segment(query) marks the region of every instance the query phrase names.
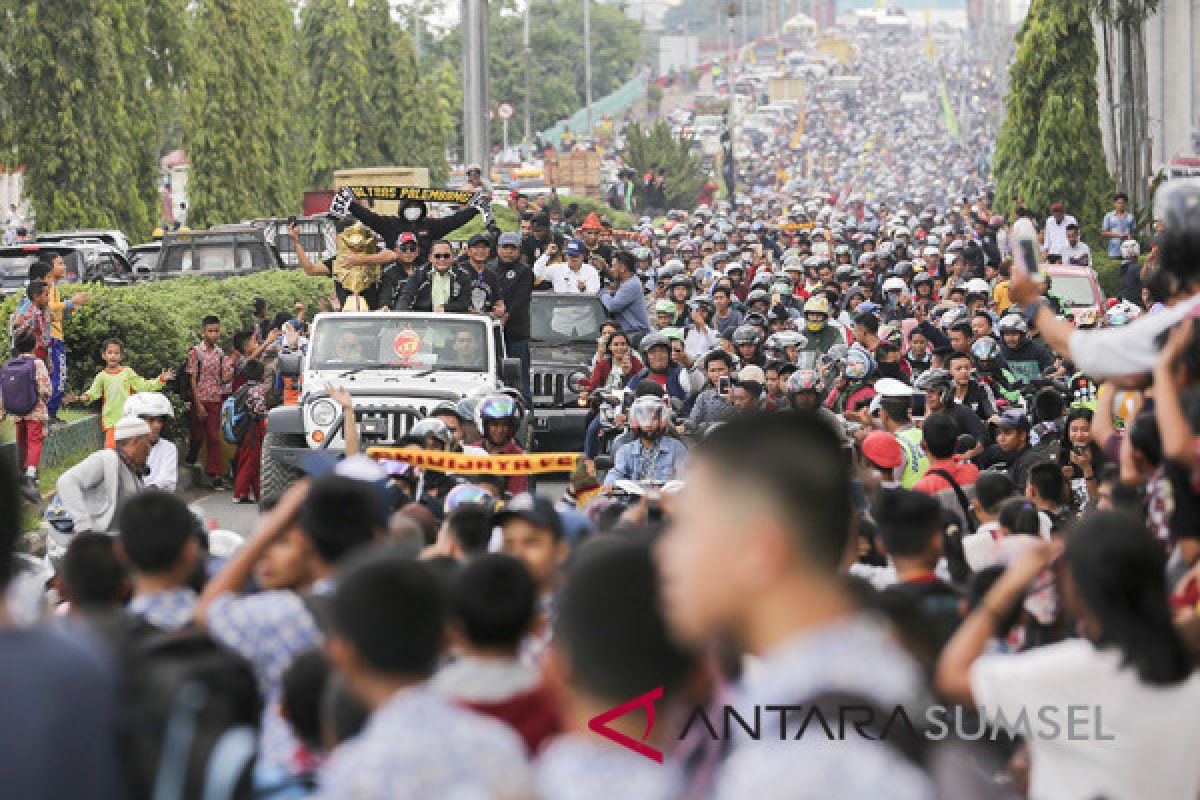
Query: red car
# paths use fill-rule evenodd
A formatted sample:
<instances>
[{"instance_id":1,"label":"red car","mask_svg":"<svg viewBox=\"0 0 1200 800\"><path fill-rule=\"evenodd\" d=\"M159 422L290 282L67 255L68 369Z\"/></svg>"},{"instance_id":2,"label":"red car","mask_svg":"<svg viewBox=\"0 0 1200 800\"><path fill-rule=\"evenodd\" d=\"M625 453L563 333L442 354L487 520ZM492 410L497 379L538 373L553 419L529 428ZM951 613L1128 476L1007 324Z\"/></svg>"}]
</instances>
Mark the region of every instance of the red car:
<instances>
[{"instance_id":1,"label":"red car","mask_svg":"<svg viewBox=\"0 0 1200 800\"><path fill-rule=\"evenodd\" d=\"M1063 265L1045 265L1044 269L1050 282L1050 291L1062 300L1064 314L1072 314L1086 308L1090 308L1102 312L1105 305L1105 295L1099 283L1096 271L1090 267Z\"/></svg>"}]
</instances>

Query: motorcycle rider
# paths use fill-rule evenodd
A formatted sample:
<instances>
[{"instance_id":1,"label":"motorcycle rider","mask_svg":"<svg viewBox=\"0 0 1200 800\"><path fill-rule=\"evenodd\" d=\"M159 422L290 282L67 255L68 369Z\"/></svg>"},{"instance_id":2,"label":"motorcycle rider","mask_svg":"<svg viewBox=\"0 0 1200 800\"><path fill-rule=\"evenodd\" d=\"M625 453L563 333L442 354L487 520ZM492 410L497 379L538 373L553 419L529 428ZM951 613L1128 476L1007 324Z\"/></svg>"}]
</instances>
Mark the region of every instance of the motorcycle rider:
<instances>
[{"instance_id":1,"label":"motorcycle rider","mask_svg":"<svg viewBox=\"0 0 1200 800\"><path fill-rule=\"evenodd\" d=\"M791 411L804 415L814 415L828 423L845 446L851 443L844 426L835 413L821 403L825 393L819 373L811 369L800 369L789 376L785 385L785 391Z\"/></svg>"},{"instance_id":2,"label":"motorcycle rider","mask_svg":"<svg viewBox=\"0 0 1200 800\"><path fill-rule=\"evenodd\" d=\"M1043 375L1055 365L1055 357L1045 346L1029 337L1029 324L1019 314L1008 314L999 322L999 331L1002 340L1001 353L1010 371L1019 383L1026 384Z\"/></svg>"},{"instance_id":3,"label":"motorcycle rider","mask_svg":"<svg viewBox=\"0 0 1200 800\"><path fill-rule=\"evenodd\" d=\"M984 442L987 437L987 428L981 419L968 406L955 401L955 380L949 369L933 368L918 376L915 382L915 388L926 393L925 416L936 414L946 414L955 422L961 432L974 436L977 442Z\"/></svg>"},{"instance_id":4,"label":"motorcycle rider","mask_svg":"<svg viewBox=\"0 0 1200 800\"><path fill-rule=\"evenodd\" d=\"M825 353L834 345L842 343L842 338L838 331L829 324L832 309L828 298L823 294L816 294L805 303L803 311L805 322L805 329L806 343L801 347L803 351L816 353L820 355Z\"/></svg>"},{"instance_id":5,"label":"motorcycle rider","mask_svg":"<svg viewBox=\"0 0 1200 800\"><path fill-rule=\"evenodd\" d=\"M483 448L489 455L522 455L526 451L514 440L522 418L521 408L513 397L502 393L493 393L482 398L476 406L475 413L476 426L483 438L474 445ZM506 490L510 496L528 491L529 478L524 475L512 475L507 478Z\"/></svg>"},{"instance_id":6,"label":"motorcycle rider","mask_svg":"<svg viewBox=\"0 0 1200 800\"><path fill-rule=\"evenodd\" d=\"M605 477L604 485L611 486L620 480L668 482L676 478L687 455L687 449L679 440L665 435L669 425L669 412L666 405L660 398L645 396L636 400L630 408L628 418L629 429L636 439L620 447L616 453L613 467Z\"/></svg>"},{"instance_id":7,"label":"motorcycle rider","mask_svg":"<svg viewBox=\"0 0 1200 800\"><path fill-rule=\"evenodd\" d=\"M682 369L671 361L671 342L667 337L657 331L643 337L641 346L645 368L630 379L626 387L635 390L641 381L649 380L659 384L666 390L667 395L682 402L686 401L687 393L682 384Z\"/></svg>"}]
</instances>

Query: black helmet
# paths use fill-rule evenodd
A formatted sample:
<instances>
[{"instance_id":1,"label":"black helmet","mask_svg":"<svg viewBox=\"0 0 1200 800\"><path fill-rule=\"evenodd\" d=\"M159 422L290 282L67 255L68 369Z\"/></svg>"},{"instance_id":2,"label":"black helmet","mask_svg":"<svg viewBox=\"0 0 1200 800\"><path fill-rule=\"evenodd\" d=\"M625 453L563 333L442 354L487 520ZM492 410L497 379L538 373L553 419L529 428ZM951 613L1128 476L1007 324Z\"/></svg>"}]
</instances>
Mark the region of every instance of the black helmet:
<instances>
[{"instance_id":1,"label":"black helmet","mask_svg":"<svg viewBox=\"0 0 1200 800\"><path fill-rule=\"evenodd\" d=\"M1165 270L1183 279L1191 278L1200 263L1200 178L1170 180L1157 191L1154 200L1154 217L1163 223L1164 229L1157 237L1161 253L1161 262Z\"/></svg>"},{"instance_id":2,"label":"black helmet","mask_svg":"<svg viewBox=\"0 0 1200 800\"><path fill-rule=\"evenodd\" d=\"M760 329L753 325L741 325L734 330L733 335L733 341L735 345L759 345L763 339L763 335Z\"/></svg>"},{"instance_id":3,"label":"black helmet","mask_svg":"<svg viewBox=\"0 0 1200 800\"><path fill-rule=\"evenodd\" d=\"M996 367L1000 358L1000 348L998 342L990 336L981 336L971 347L971 355L976 365L980 370L989 371Z\"/></svg>"}]
</instances>

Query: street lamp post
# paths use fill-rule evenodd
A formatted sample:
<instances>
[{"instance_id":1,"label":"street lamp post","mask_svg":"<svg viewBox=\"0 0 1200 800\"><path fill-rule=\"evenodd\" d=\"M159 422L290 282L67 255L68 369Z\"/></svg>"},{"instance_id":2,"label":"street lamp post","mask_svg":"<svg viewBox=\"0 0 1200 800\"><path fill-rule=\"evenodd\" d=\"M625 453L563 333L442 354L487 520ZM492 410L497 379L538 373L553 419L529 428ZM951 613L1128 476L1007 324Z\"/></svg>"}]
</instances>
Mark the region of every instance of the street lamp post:
<instances>
[{"instance_id":1,"label":"street lamp post","mask_svg":"<svg viewBox=\"0 0 1200 800\"><path fill-rule=\"evenodd\" d=\"M533 0L526 0L523 18L523 49L524 71L524 106L523 110L524 124L524 138L527 143L532 142L532 114L531 110L532 84L532 54L530 38L530 7Z\"/></svg>"},{"instance_id":2,"label":"street lamp post","mask_svg":"<svg viewBox=\"0 0 1200 800\"><path fill-rule=\"evenodd\" d=\"M488 15L487 0L462 0L463 60L464 163L489 164L488 74Z\"/></svg>"}]
</instances>

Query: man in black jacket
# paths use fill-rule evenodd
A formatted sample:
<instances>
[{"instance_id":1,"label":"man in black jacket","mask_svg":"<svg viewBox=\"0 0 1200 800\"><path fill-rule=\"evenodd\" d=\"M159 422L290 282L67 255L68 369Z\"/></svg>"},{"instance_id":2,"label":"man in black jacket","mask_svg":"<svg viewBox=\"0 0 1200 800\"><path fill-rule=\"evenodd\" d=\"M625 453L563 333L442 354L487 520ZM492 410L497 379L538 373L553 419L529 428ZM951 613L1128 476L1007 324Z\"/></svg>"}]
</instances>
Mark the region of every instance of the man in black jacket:
<instances>
[{"instance_id":1,"label":"man in black jacket","mask_svg":"<svg viewBox=\"0 0 1200 800\"><path fill-rule=\"evenodd\" d=\"M565 238L552 232L549 215L544 212L534 215L531 221L531 236L521 236L520 254L527 265L531 268L536 262L548 249L551 245L555 245L560 253L565 249Z\"/></svg>"},{"instance_id":2,"label":"man in black jacket","mask_svg":"<svg viewBox=\"0 0 1200 800\"><path fill-rule=\"evenodd\" d=\"M530 310L534 278L532 267L521 259L522 237L515 233L502 233L498 240L498 258L494 268L499 276L504 308L504 336L507 356L519 358L522 364L523 382L522 392L531 409L532 399L529 386L531 321Z\"/></svg>"},{"instance_id":3,"label":"man in black jacket","mask_svg":"<svg viewBox=\"0 0 1200 800\"><path fill-rule=\"evenodd\" d=\"M446 217L430 219L426 203L418 200L407 200L402 203L399 216L386 216L377 214L355 201L349 204L349 213L381 236L388 250L394 250L401 233L410 232L416 235L419 248L418 263L423 263L428 259L432 243L443 238L453 231L468 223L479 210L475 205L469 205Z\"/></svg>"},{"instance_id":4,"label":"man in black jacket","mask_svg":"<svg viewBox=\"0 0 1200 800\"><path fill-rule=\"evenodd\" d=\"M395 310L402 311L465 312L470 311L470 276L454 265L452 247L442 239L431 244L430 263L417 268L407 282L396 303Z\"/></svg>"}]
</instances>

